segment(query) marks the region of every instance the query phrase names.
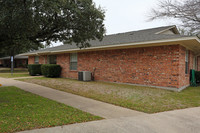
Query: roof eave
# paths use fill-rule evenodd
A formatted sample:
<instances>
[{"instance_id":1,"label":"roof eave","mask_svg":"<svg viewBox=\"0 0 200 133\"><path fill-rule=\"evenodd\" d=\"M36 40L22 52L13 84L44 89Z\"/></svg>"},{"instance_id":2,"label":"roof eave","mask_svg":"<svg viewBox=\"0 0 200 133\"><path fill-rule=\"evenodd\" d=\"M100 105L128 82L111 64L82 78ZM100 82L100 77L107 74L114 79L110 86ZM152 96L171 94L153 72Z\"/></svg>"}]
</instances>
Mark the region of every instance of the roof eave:
<instances>
[{"instance_id":1,"label":"roof eave","mask_svg":"<svg viewBox=\"0 0 200 133\"><path fill-rule=\"evenodd\" d=\"M172 29L173 29L176 34L180 34L180 33L175 25L173 26L172 26L168 28L163 30L156 33L154 34L161 34L166 31Z\"/></svg>"},{"instance_id":2,"label":"roof eave","mask_svg":"<svg viewBox=\"0 0 200 133\"><path fill-rule=\"evenodd\" d=\"M166 45L170 45L177 44L174 42L178 42L190 40L196 40L199 44L199 49L200 47L200 42L199 38L195 37L197 36L193 36L191 37L184 37L171 39L159 40L143 42L135 43L120 44L114 45L99 46L95 47L90 47L83 49L76 48L76 49L59 50L57 51L48 51L36 53L24 54L20 54L23 55L29 56L42 55L54 54L69 53L77 52L92 51L103 50L114 49L127 48L134 47L138 47L155 46Z\"/></svg>"},{"instance_id":3,"label":"roof eave","mask_svg":"<svg viewBox=\"0 0 200 133\"><path fill-rule=\"evenodd\" d=\"M46 52L41 52L29 53L25 53L19 55L23 56L34 56L47 55L51 53L50 51L44 51Z\"/></svg>"},{"instance_id":4,"label":"roof eave","mask_svg":"<svg viewBox=\"0 0 200 133\"><path fill-rule=\"evenodd\" d=\"M134 43L122 44L114 45L110 45L95 47L91 47L83 49L72 49L56 51L51 51L51 54L68 53L78 52L89 51L101 50L112 49L129 48L132 46L133 47L140 47L155 46L168 45L172 45L177 44L174 42L179 42L189 40L196 40L199 44L199 49L200 47L200 40L196 37L195 36L193 37L178 38L174 39L161 40L153 41L144 42ZM179 44L181 44L180 42Z\"/></svg>"}]
</instances>

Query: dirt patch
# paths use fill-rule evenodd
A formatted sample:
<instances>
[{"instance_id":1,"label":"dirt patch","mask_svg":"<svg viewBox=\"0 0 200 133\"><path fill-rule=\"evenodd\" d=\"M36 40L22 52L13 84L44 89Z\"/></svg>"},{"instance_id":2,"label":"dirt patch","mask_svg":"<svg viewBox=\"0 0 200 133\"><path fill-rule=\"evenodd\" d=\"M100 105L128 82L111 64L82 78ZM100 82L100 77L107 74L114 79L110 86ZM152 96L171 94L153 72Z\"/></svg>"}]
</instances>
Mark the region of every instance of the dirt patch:
<instances>
[{"instance_id":1,"label":"dirt patch","mask_svg":"<svg viewBox=\"0 0 200 133\"><path fill-rule=\"evenodd\" d=\"M123 98L130 99L133 95L138 97L139 99L142 97L148 96L161 97L166 94L166 91L161 90L156 88L152 88L151 90L148 90L148 87L144 87L124 85L108 83L98 82L82 82L74 80L64 79L47 79L43 80L33 79L26 79L27 82L29 82L42 85L47 86L54 88L65 90L70 90L76 92L80 91L85 92L93 92L101 94L115 95L115 96Z\"/></svg>"}]
</instances>

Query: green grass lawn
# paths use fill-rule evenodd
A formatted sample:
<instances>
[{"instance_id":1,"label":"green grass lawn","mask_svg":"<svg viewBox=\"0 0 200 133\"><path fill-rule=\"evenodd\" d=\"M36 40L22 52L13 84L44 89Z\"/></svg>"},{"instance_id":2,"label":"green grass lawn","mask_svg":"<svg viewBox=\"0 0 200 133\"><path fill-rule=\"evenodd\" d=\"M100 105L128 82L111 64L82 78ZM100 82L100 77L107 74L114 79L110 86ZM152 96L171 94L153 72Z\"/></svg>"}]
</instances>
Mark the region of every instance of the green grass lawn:
<instances>
[{"instance_id":1,"label":"green grass lawn","mask_svg":"<svg viewBox=\"0 0 200 133\"><path fill-rule=\"evenodd\" d=\"M186 89L181 92L174 92L166 90L148 87L145 87L129 85L111 83L99 82L82 82L75 80L66 79L58 78L36 78L32 79L20 79L23 81L37 84L64 91L75 94L90 98L109 103L128 108L148 113L154 113L172 110L200 106L200 87L190 87Z\"/></svg>"},{"instance_id":2,"label":"green grass lawn","mask_svg":"<svg viewBox=\"0 0 200 133\"><path fill-rule=\"evenodd\" d=\"M33 129L40 128L58 126L70 124L74 123L78 123L102 119L102 118L90 114L54 101L38 96L15 87L0 87L0 131L1 133L10 132L14 132Z\"/></svg>"},{"instance_id":3,"label":"green grass lawn","mask_svg":"<svg viewBox=\"0 0 200 133\"><path fill-rule=\"evenodd\" d=\"M14 68L14 72L17 73L21 73L28 72L28 69L26 68ZM11 72L11 68L0 68L0 73L10 73Z\"/></svg>"},{"instance_id":4,"label":"green grass lawn","mask_svg":"<svg viewBox=\"0 0 200 133\"><path fill-rule=\"evenodd\" d=\"M21 73L13 73L13 75L10 74L12 73L0 73L0 77L7 78L13 78L22 77L26 77L31 76L27 73L29 72L25 72Z\"/></svg>"},{"instance_id":5,"label":"green grass lawn","mask_svg":"<svg viewBox=\"0 0 200 133\"><path fill-rule=\"evenodd\" d=\"M11 71L10 68L0 68L0 77L6 78L10 78L25 77L30 76L28 72L27 68L15 68L14 71L13 75L11 75Z\"/></svg>"}]
</instances>

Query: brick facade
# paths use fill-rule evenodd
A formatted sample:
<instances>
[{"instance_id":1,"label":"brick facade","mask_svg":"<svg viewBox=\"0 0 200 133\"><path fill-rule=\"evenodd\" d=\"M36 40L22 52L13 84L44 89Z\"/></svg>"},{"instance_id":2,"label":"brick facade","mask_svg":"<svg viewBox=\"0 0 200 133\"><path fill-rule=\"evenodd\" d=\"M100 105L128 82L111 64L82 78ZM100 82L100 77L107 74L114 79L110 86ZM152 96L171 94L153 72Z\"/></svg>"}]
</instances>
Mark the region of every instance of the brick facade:
<instances>
[{"instance_id":1,"label":"brick facade","mask_svg":"<svg viewBox=\"0 0 200 133\"><path fill-rule=\"evenodd\" d=\"M194 69L194 55L192 51L189 51L189 63L188 61L189 65L188 70L189 73L187 74L185 74L185 62L186 50L185 48L180 46L179 53L179 76L180 74L179 79L179 88L185 86L189 85L190 83L189 78L190 76L190 69Z\"/></svg>"},{"instance_id":2,"label":"brick facade","mask_svg":"<svg viewBox=\"0 0 200 133\"><path fill-rule=\"evenodd\" d=\"M28 63L28 59L14 59L14 67L17 68L26 68ZM9 67L10 69L11 65L11 60L10 59L6 59L1 61L3 67Z\"/></svg>"},{"instance_id":3,"label":"brick facade","mask_svg":"<svg viewBox=\"0 0 200 133\"><path fill-rule=\"evenodd\" d=\"M125 83L139 84L146 85L167 87L180 88L189 85L189 74L185 74L185 53L186 49L179 45L171 45L167 46L163 46L140 48L135 48L115 50L94 51L90 52L82 52L78 53L78 70L76 71L70 71L70 55L69 53L57 55L57 64L61 65L62 69L62 77L75 78L77 79L78 71L91 71L92 73L95 69L95 80L102 81ZM189 71L193 66L193 61L194 55L190 50L189 55ZM40 64L45 64L47 60L47 56L40 56L39 61ZM29 60L29 64L34 64L34 57L30 55Z\"/></svg>"},{"instance_id":4,"label":"brick facade","mask_svg":"<svg viewBox=\"0 0 200 133\"><path fill-rule=\"evenodd\" d=\"M62 67L62 71L61 76L64 77L76 79L78 78L78 74L77 71L71 71L70 68L70 62L69 64L70 60L70 54L60 54L62 55L57 55L57 64L58 64ZM79 63L78 65L78 71L82 71L80 70L79 69ZM78 64L79 62L80 57L78 60Z\"/></svg>"},{"instance_id":5,"label":"brick facade","mask_svg":"<svg viewBox=\"0 0 200 133\"><path fill-rule=\"evenodd\" d=\"M197 59L197 70L200 71L200 56L198 56Z\"/></svg>"},{"instance_id":6,"label":"brick facade","mask_svg":"<svg viewBox=\"0 0 200 133\"><path fill-rule=\"evenodd\" d=\"M48 60L48 56L46 55L42 56L39 56L39 64L47 64ZM34 64L35 62L35 57L33 56L29 56L28 59L28 64Z\"/></svg>"},{"instance_id":7,"label":"brick facade","mask_svg":"<svg viewBox=\"0 0 200 133\"><path fill-rule=\"evenodd\" d=\"M34 56L29 56L28 59L28 64L34 64Z\"/></svg>"}]
</instances>

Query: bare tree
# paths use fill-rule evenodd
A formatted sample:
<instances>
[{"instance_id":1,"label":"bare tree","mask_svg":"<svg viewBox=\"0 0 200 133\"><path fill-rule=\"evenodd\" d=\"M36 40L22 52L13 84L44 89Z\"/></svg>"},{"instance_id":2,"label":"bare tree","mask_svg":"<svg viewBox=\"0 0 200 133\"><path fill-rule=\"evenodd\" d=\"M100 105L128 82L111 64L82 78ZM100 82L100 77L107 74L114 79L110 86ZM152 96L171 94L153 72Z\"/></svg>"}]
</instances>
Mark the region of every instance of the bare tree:
<instances>
[{"instance_id":1,"label":"bare tree","mask_svg":"<svg viewBox=\"0 0 200 133\"><path fill-rule=\"evenodd\" d=\"M184 33L189 33L196 34L196 35L200 34L200 0L184 0L180 1L174 0L163 0L165 1L160 1L157 8L152 9L151 13L150 18L151 21L157 19L169 18L173 18L177 19L182 23L179 27L184 29Z\"/></svg>"}]
</instances>

